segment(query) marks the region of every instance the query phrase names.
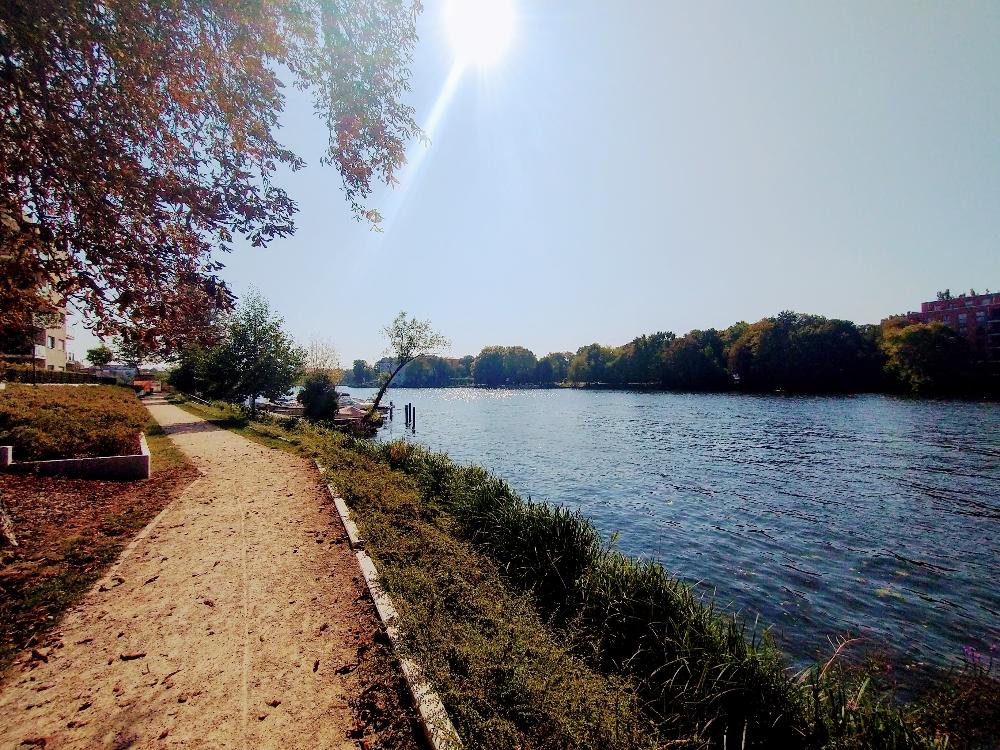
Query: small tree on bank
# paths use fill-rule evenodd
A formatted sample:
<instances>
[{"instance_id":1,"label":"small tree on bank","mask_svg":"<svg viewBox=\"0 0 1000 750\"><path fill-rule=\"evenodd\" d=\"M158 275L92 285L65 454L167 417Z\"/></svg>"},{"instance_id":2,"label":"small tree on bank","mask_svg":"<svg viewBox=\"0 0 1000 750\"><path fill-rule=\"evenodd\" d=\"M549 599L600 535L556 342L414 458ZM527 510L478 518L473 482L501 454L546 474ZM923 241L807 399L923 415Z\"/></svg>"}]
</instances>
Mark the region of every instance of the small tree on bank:
<instances>
[{"instance_id":1,"label":"small tree on bank","mask_svg":"<svg viewBox=\"0 0 1000 750\"><path fill-rule=\"evenodd\" d=\"M303 406L304 416L311 420L333 420L336 416L338 405L335 383L328 372L324 370L314 370L306 373L302 380L302 389L298 395L298 400Z\"/></svg>"},{"instance_id":2,"label":"small tree on bank","mask_svg":"<svg viewBox=\"0 0 1000 750\"><path fill-rule=\"evenodd\" d=\"M414 318L407 318L406 311L401 311L391 323L383 329L383 334L387 337L394 360L394 367L389 373L385 374L369 415L370 419L374 415L388 387L399 372L410 362L418 358L450 345L449 341L442 335L432 329L430 321L419 321Z\"/></svg>"}]
</instances>

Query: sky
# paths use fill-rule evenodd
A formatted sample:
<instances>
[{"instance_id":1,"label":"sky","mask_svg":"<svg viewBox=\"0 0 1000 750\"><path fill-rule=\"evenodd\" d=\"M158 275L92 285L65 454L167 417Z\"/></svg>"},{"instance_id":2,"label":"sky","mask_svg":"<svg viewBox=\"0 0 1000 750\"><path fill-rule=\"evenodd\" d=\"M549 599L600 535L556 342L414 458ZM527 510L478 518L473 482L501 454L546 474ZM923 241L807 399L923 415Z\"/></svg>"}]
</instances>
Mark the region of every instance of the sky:
<instances>
[{"instance_id":1,"label":"sky","mask_svg":"<svg viewBox=\"0 0 1000 750\"><path fill-rule=\"evenodd\" d=\"M788 309L867 323L916 308L940 289L1000 288L1000 2L719 2L515 0L514 32L504 55L489 67L467 66L447 85L456 57L443 22L443 2L425 0L412 71L411 103L424 127L436 111L430 148L415 146L399 187L378 190L369 203L386 216L381 234L352 217L335 170L319 165L327 137L306 96L290 88L280 138L308 162L306 170L280 174L280 182L298 203L297 233L262 250L239 245L221 273L238 295L259 288L302 344L316 337L333 344L347 367L355 357L374 361L386 351L380 330L401 310L430 321L451 340L450 355L476 354L484 345L524 345L537 354L574 350L591 342L620 345L643 333L727 326L738 320L753 321ZM73 349L81 359L95 339L77 325Z\"/></svg>"}]
</instances>

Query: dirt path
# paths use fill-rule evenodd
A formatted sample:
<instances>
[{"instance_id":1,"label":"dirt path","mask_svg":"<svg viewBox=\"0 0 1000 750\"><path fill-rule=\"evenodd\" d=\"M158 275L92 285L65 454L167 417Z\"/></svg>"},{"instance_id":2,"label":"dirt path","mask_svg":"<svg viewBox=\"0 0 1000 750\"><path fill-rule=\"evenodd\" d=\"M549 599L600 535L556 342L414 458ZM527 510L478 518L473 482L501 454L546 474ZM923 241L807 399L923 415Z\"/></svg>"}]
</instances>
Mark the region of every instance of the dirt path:
<instances>
[{"instance_id":1,"label":"dirt path","mask_svg":"<svg viewBox=\"0 0 1000 750\"><path fill-rule=\"evenodd\" d=\"M370 647L377 626L354 559L314 469L300 458L261 446L160 401L147 403L151 412L198 468L202 475L131 544L97 587L64 619L53 648L19 659L0 682L0 748L43 746L47 748L142 747L281 748L357 748L367 729L358 726L353 708L362 689L355 669Z\"/></svg>"}]
</instances>

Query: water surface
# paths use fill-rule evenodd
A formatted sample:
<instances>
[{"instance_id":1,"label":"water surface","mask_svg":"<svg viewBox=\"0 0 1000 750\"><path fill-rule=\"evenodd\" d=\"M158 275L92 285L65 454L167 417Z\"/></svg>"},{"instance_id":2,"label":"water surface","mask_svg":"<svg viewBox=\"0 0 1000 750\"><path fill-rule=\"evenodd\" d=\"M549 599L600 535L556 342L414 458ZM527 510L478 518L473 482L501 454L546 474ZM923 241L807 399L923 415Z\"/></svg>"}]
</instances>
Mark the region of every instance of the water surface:
<instances>
[{"instance_id":1,"label":"water surface","mask_svg":"<svg viewBox=\"0 0 1000 750\"><path fill-rule=\"evenodd\" d=\"M619 531L618 547L627 554L657 559L675 574L715 593L718 604L770 624L780 646L800 664L830 652L830 638L860 636L868 649L888 649L899 659L954 663L968 644L984 652L1000 641L1000 407L995 404L911 400L874 396L837 398L686 394L567 390L392 389L385 398L396 403L395 421L379 433L382 440L405 437L446 453L459 462L484 464L524 495L581 510L606 534ZM417 408L417 433L404 430L402 405L411 401ZM367 395L366 389L349 389L353 395Z\"/></svg>"}]
</instances>

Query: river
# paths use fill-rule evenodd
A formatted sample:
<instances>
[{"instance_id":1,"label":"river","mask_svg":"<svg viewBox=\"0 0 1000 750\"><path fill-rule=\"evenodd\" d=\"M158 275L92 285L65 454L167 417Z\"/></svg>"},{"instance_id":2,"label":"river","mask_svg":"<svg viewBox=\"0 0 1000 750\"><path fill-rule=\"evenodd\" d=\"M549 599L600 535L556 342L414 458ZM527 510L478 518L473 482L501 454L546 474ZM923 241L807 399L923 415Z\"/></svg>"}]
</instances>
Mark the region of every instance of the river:
<instances>
[{"instance_id":1,"label":"river","mask_svg":"<svg viewBox=\"0 0 1000 750\"><path fill-rule=\"evenodd\" d=\"M582 511L606 536L619 531L617 547L626 554L658 559L668 570L714 596L719 607L768 624L778 645L799 665L830 654L832 638L860 637L856 650L883 652L901 663L957 664L968 645L987 655L1000 640L1000 404L947 401L920 401L879 396L797 397L580 390L391 389L385 397L396 405L395 420L379 432L382 440L406 438L448 454L458 462L483 464L524 495ZM404 428L403 404L414 403L418 417L415 434ZM370 389L348 389L355 396L370 395Z\"/></svg>"}]
</instances>

